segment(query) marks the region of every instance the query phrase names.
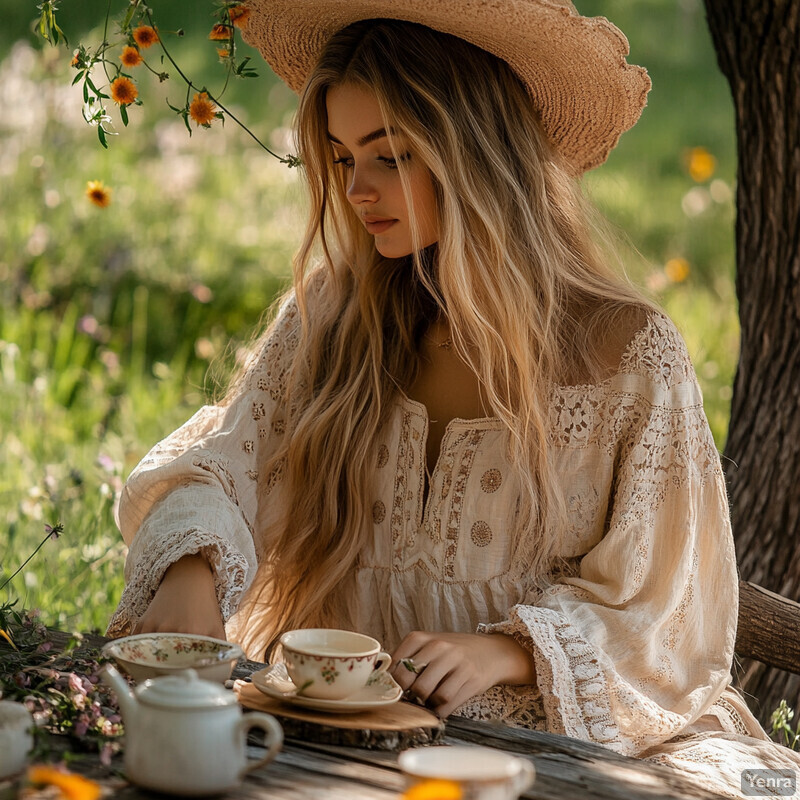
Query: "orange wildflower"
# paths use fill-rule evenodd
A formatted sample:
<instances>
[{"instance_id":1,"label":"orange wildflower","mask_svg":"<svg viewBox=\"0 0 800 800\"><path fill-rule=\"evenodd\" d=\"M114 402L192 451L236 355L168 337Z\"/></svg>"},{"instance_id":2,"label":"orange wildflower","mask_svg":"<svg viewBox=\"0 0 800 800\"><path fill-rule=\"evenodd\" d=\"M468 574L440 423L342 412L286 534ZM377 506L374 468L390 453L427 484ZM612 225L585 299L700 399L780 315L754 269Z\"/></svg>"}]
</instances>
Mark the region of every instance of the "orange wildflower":
<instances>
[{"instance_id":1,"label":"orange wildflower","mask_svg":"<svg viewBox=\"0 0 800 800\"><path fill-rule=\"evenodd\" d=\"M404 792L402 796L402 800L461 800L463 793L459 784L454 781L438 779L429 779L416 784Z\"/></svg>"},{"instance_id":2,"label":"orange wildflower","mask_svg":"<svg viewBox=\"0 0 800 800\"><path fill-rule=\"evenodd\" d=\"M189 112L191 117L198 125L209 126L215 117L216 113L216 106L209 98L206 92L202 92L195 95L190 105Z\"/></svg>"},{"instance_id":3,"label":"orange wildflower","mask_svg":"<svg viewBox=\"0 0 800 800\"><path fill-rule=\"evenodd\" d=\"M679 283L684 281L689 277L690 271L690 264L685 258L679 257L668 259L664 267L664 271L668 279L674 283Z\"/></svg>"},{"instance_id":4,"label":"orange wildflower","mask_svg":"<svg viewBox=\"0 0 800 800\"><path fill-rule=\"evenodd\" d=\"M143 49L147 49L157 42L159 41L157 32L153 27L145 25L136 28L133 32L133 37L138 46Z\"/></svg>"},{"instance_id":5,"label":"orange wildflower","mask_svg":"<svg viewBox=\"0 0 800 800\"><path fill-rule=\"evenodd\" d=\"M250 10L247 6L239 5L229 9L228 11L231 23L236 26L242 29L246 27L250 14Z\"/></svg>"},{"instance_id":6,"label":"orange wildflower","mask_svg":"<svg viewBox=\"0 0 800 800\"><path fill-rule=\"evenodd\" d=\"M228 49L219 49L218 47L217 52L218 56L222 59L225 59L229 57L230 53Z\"/></svg>"},{"instance_id":7,"label":"orange wildflower","mask_svg":"<svg viewBox=\"0 0 800 800\"><path fill-rule=\"evenodd\" d=\"M208 38L213 41L224 41L229 39L233 30L230 26L218 23L213 26Z\"/></svg>"},{"instance_id":8,"label":"orange wildflower","mask_svg":"<svg viewBox=\"0 0 800 800\"><path fill-rule=\"evenodd\" d=\"M700 147L693 147L688 154L688 170L692 179L698 183L704 183L712 177L716 168L716 158L706 148Z\"/></svg>"},{"instance_id":9,"label":"orange wildflower","mask_svg":"<svg viewBox=\"0 0 800 800\"><path fill-rule=\"evenodd\" d=\"M117 78L111 83L110 87L112 99L119 105L128 105L134 102L138 96L138 90L133 81L126 77L122 76Z\"/></svg>"},{"instance_id":10,"label":"orange wildflower","mask_svg":"<svg viewBox=\"0 0 800 800\"><path fill-rule=\"evenodd\" d=\"M121 63L127 67L135 67L142 63L143 60L139 51L136 47L130 46L124 47L120 56Z\"/></svg>"},{"instance_id":11,"label":"orange wildflower","mask_svg":"<svg viewBox=\"0 0 800 800\"><path fill-rule=\"evenodd\" d=\"M47 765L32 765L28 771L28 780L34 784L52 785L60 789L62 796L68 800L97 800L101 794L101 787L97 783L77 774L66 772Z\"/></svg>"},{"instance_id":12,"label":"orange wildflower","mask_svg":"<svg viewBox=\"0 0 800 800\"><path fill-rule=\"evenodd\" d=\"M73 57L71 61L71 67L75 68L79 66L80 62L79 56L79 52L80 51L76 50L73 55Z\"/></svg>"},{"instance_id":13,"label":"orange wildflower","mask_svg":"<svg viewBox=\"0 0 800 800\"><path fill-rule=\"evenodd\" d=\"M90 202L98 207L105 208L111 203L111 190L104 185L101 181L87 181L86 195Z\"/></svg>"}]
</instances>

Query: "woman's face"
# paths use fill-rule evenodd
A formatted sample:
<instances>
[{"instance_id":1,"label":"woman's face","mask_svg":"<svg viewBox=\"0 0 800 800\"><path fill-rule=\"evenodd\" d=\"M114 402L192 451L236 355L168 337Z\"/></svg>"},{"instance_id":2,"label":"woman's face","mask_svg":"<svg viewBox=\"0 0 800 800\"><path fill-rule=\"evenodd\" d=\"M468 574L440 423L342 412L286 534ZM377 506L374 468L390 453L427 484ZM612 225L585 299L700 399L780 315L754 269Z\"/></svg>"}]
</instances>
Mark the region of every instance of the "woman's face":
<instances>
[{"instance_id":1,"label":"woman's face","mask_svg":"<svg viewBox=\"0 0 800 800\"><path fill-rule=\"evenodd\" d=\"M328 132L332 145L337 169L343 170L346 177L347 198L367 231L374 236L376 249L385 257L400 258L413 252L409 210L401 183L396 161L405 160L410 184L410 197L419 230L419 249L424 248L438 241L438 220L433 184L429 171L403 148L401 131L394 134L396 153L392 150L374 93L351 84L344 84L330 89L327 95Z\"/></svg>"}]
</instances>

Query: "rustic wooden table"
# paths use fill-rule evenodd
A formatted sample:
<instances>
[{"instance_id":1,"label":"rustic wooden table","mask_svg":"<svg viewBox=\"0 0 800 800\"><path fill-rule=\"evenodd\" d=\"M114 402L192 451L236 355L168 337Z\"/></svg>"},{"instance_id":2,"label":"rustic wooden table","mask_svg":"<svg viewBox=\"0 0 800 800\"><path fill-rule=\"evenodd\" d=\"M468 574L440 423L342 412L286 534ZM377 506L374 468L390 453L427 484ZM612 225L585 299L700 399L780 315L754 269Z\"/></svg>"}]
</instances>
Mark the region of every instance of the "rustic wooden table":
<instances>
[{"instance_id":1,"label":"rustic wooden table","mask_svg":"<svg viewBox=\"0 0 800 800\"><path fill-rule=\"evenodd\" d=\"M558 735L451 717L446 724L443 744L479 744L519 755L532 761L537 773L535 784L521 796L530 800L652 800L656 798L710 798L719 797L687 777L669 768L621 756L599 746ZM281 752L273 763L250 774L239 788L222 796L234 800L397 800L404 787L404 778L397 767L397 753L317 743L286 738ZM103 766L96 755L69 753L69 769L99 782L105 795L124 798L151 798L158 795L137 788L124 780L122 755L115 756L110 767ZM242 677L261 665L249 662L236 668L235 675ZM68 739L52 736L53 746L63 752L69 749ZM25 800L39 800L53 795L26 789ZM249 757L256 757L264 751L253 741L248 745ZM5 798L4 785L0 784L0 799Z\"/></svg>"}]
</instances>

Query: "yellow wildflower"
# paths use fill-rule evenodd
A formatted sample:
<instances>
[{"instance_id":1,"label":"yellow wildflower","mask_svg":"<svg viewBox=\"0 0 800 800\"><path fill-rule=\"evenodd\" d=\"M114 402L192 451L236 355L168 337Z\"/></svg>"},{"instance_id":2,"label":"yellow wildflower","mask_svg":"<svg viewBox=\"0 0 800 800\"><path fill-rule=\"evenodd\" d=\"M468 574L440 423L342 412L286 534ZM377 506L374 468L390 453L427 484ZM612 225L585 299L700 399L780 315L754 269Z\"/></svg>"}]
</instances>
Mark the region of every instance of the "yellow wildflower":
<instances>
[{"instance_id":1,"label":"yellow wildflower","mask_svg":"<svg viewBox=\"0 0 800 800\"><path fill-rule=\"evenodd\" d=\"M453 781L437 779L429 779L416 784L405 791L402 796L401 800L462 800L463 795L461 787L457 782Z\"/></svg>"},{"instance_id":2,"label":"yellow wildflower","mask_svg":"<svg viewBox=\"0 0 800 800\"><path fill-rule=\"evenodd\" d=\"M33 765L28 770L28 779L32 784L49 785L54 786L60 789L62 796L68 800L97 800L101 794L101 787L97 783L77 774L66 772L47 765Z\"/></svg>"},{"instance_id":3,"label":"yellow wildflower","mask_svg":"<svg viewBox=\"0 0 800 800\"><path fill-rule=\"evenodd\" d=\"M694 147L689 151L688 158L688 170L691 177L696 183L704 183L712 177L716 168L716 159L708 150L703 147Z\"/></svg>"},{"instance_id":4,"label":"yellow wildflower","mask_svg":"<svg viewBox=\"0 0 800 800\"><path fill-rule=\"evenodd\" d=\"M87 181L86 195L90 202L98 207L105 208L111 203L111 190L104 185L101 181Z\"/></svg>"},{"instance_id":5,"label":"yellow wildflower","mask_svg":"<svg viewBox=\"0 0 800 800\"><path fill-rule=\"evenodd\" d=\"M4 638L13 649L16 650L18 649L15 644L13 640L8 632L0 628L0 637Z\"/></svg>"},{"instance_id":6,"label":"yellow wildflower","mask_svg":"<svg viewBox=\"0 0 800 800\"><path fill-rule=\"evenodd\" d=\"M150 26L144 25L136 28L133 32L133 37L136 43L140 48L145 49L149 48L159 40L156 30Z\"/></svg>"},{"instance_id":7,"label":"yellow wildflower","mask_svg":"<svg viewBox=\"0 0 800 800\"><path fill-rule=\"evenodd\" d=\"M143 60L139 51L136 47L129 46L124 47L120 56L121 62L127 67L135 67L142 63Z\"/></svg>"},{"instance_id":8,"label":"yellow wildflower","mask_svg":"<svg viewBox=\"0 0 800 800\"><path fill-rule=\"evenodd\" d=\"M688 277L690 273L690 264L685 258L679 257L668 259L664 267L664 271L670 281L674 283L679 283L685 281Z\"/></svg>"},{"instance_id":9,"label":"yellow wildflower","mask_svg":"<svg viewBox=\"0 0 800 800\"><path fill-rule=\"evenodd\" d=\"M209 126L214 119L216 114L216 106L209 98L207 92L203 92L195 94L189 108L190 116L198 125Z\"/></svg>"},{"instance_id":10,"label":"yellow wildflower","mask_svg":"<svg viewBox=\"0 0 800 800\"><path fill-rule=\"evenodd\" d=\"M134 102L138 96L138 90L133 82L128 77L120 76L111 83L110 87L112 99L119 105L128 105Z\"/></svg>"}]
</instances>

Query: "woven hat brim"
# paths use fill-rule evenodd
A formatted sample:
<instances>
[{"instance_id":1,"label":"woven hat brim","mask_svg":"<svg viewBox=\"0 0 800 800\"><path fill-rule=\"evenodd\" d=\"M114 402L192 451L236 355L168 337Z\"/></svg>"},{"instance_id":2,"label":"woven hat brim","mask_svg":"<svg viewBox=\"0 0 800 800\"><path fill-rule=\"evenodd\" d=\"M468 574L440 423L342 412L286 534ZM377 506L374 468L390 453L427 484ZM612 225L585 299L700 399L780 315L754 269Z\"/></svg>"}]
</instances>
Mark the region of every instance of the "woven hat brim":
<instances>
[{"instance_id":1,"label":"woven hat brim","mask_svg":"<svg viewBox=\"0 0 800 800\"><path fill-rule=\"evenodd\" d=\"M338 31L355 22L367 19L387 18L415 22L464 39L504 59L525 84L539 113L546 134L578 175L603 163L623 133L636 123L644 107L651 84L645 69L627 63L628 43L623 33L606 19L583 17L559 0L245 0L251 12L243 33L244 40L259 50L274 72L294 91L299 94L329 39Z\"/></svg>"}]
</instances>

